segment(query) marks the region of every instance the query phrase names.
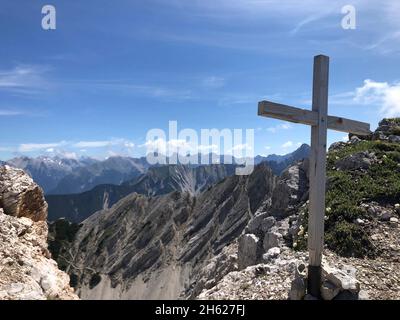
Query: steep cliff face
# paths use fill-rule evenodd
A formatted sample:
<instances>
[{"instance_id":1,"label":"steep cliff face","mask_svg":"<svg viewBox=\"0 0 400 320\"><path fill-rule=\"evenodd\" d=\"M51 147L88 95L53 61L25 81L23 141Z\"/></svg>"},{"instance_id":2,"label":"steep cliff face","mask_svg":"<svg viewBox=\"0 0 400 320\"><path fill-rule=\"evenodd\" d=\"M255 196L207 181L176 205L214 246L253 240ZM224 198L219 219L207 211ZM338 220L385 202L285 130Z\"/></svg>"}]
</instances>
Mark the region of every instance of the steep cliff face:
<instances>
[{"instance_id":1,"label":"steep cliff face","mask_svg":"<svg viewBox=\"0 0 400 320\"><path fill-rule=\"evenodd\" d=\"M47 249L47 206L41 189L34 183L30 177L21 170L12 168L8 166L0 167L0 299L27 299L31 300L48 299L78 299L69 285L69 278L67 274L59 270L55 261L51 259L50 253Z\"/></svg>"},{"instance_id":2,"label":"steep cliff face","mask_svg":"<svg viewBox=\"0 0 400 320\"><path fill-rule=\"evenodd\" d=\"M196 196L187 192L173 192L163 196L149 197L134 193L124 198L111 208L97 213L86 220L78 232L71 252L73 261L66 270L79 282L78 292L82 298L176 298L190 295L193 290L200 291L196 286L199 271L208 264L208 260L222 253L224 248L232 244L241 233L261 203L270 201L276 178L268 166L260 164L249 177L231 176Z\"/></svg>"}]
</instances>

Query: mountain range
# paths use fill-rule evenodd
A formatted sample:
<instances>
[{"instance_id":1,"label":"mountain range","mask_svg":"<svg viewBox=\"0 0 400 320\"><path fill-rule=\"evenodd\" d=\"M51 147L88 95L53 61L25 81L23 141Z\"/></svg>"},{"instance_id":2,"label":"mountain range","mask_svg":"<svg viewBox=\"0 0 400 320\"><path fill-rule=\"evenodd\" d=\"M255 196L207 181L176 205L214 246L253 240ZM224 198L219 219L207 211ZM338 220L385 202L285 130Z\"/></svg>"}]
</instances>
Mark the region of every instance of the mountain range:
<instances>
[{"instance_id":1,"label":"mountain range","mask_svg":"<svg viewBox=\"0 0 400 320\"><path fill-rule=\"evenodd\" d=\"M45 196L49 206L49 213L48 217L50 221L63 217L73 222L81 222L96 211L109 208L118 201L124 197L134 192L148 196L155 196L169 193L174 191L187 192L192 195L196 195L227 177L234 175L236 166L235 164L225 164L203 165L194 166L190 165L181 165L166 165L149 167L146 172L137 177L120 184L101 184L88 191L81 193L59 195L49 194ZM268 160L268 157L258 157L257 162L261 163L262 161L267 164L275 175L280 175L282 171L292 164L309 156L309 146L304 143L299 149L285 156L274 156L279 162Z\"/></svg>"},{"instance_id":2,"label":"mountain range","mask_svg":"<svg viewBox=\"0 0 400 320\"><path fill-rule=\"evenodd\" d=\"M100 184L120 184L125 181L135 178L146 171L148 167L147 162L145 158L134 158L117 156L108 158L102 161L91 158L83 157L78 159L64 158L58 156L52 157L40 156L36 158L23 157L13 158L5 163L11 166L22 169L30 175L36 183L40 185L46 194L62 194L77 193L87 191Z\"/></svg>"},{"instance_id":3,"label":"mountain range","mask_svg":"<svg viewBox=\"0 0 400 320\"><path fill-rule=\"evenodd\" d=\"M60 195L81 193L90 190L99 185L106 184L120 185L128 181L133 180L146 173L151 166L145 157L138 158L115 156L102 160L85 157L75 159L58 156L51 157L47 156L40 156L35 158L23 157L19 157L0 162L0 164L7 164L13 167L22 169L30 175L35 182L39 184L47 195L51 195L55 194ZM295 161L308 157L310 148L308 145L304 144L292 153L283 155L255 156L254 161L256 165L262 162L268 162L274 173L278 176L289 165ZM207 158L211 161L212 158L217 159L218 164L224 164L224 156L209 154ZM232 164L236 164L241 163L240 159L233 158ZM174 157L167 157L166 164L171 163ZM194 167L204 165L200 164L190 166ZM202 156L199 154L198 159Z\"/></svg>"}]
</instances>

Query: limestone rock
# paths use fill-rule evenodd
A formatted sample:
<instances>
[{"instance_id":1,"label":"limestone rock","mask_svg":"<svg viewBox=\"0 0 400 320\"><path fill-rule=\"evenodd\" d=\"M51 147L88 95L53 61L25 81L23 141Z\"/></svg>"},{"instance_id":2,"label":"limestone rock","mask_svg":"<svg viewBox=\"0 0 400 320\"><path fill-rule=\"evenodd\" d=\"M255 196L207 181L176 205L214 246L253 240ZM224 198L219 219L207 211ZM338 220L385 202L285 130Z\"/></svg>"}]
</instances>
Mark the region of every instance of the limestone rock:
<instances>
[{"instance_id":1,"label":"limestone rock","mask_svg":"<svg viewBox=\"0 0 400 320\"><path fill-rule=\"evenodd\" d=\"M267 219L268 213L266 212L262 212L257 214L252 218L251 218L246 227L245 232L248 233L253 234L257 234L260 230L262 226L263 221L266 219Z\"/></svg>"},{"instance_id":2,"label":"limestone rock","mask_svg":"<svg viewBox=\"0 0 400 320\"><path fill-rule=\"evenodd\" d=\"M342 290L347 290L358 293L360 289L360 285L356 278L355 279L356 272L355 268L347 265L343 266L342 265L342 269L333 268L326 265L324 265L322 269L322 274L326 280L330 281L334 285Z\"/></svg>"},{"instance_id":3,"label":"limestone rock","mask_svg":"<svg viewBox=\"0 0 400 320\"><path fill-rule=\"evenodd\" d=\"M377 162L377 158L375 154L371 152L364 151L354 154L352 154L344 158L337 161L335 165L337 169L344 170L368 169L373 163Z\"/></svg>"},{"instance_id":4,"label":"limestone rock","mask_svg":"<svg viewBox=\"0 0 400 320\"><path fill-rule=\"evenodd\" d=\"M236 242L230 245L225 247L220 254L212 258L209 262L199 273L198 279L194 282L194 286L188 298L193 299L205 289L209 289L213 287L227 274L234 271L238 271L237 259L238 261L237 253L238 247Z\"/></svg>"},{"instance_id":5,"label":"limestone rock","mask_svg":"<svg viewBox=\"0 0 400 320\"><path fill-rule=\"evenodd\" d=\"M389 221L390 222L390 226L393 227L397 227L399 222L399 219L395 217L391 217Z\"/></svg>"},{"instance_id":6,"label":"limestone rock","mask_svg":"<svg viewBox=\"0 0 400 320\"><path fill-rule=\"evenodd\" d=\"M45 201L42 189L36 184L33 181L23 170L12 168L6 165L7 166L0 167L0 203L4 210L5 214L17 217L24 217L32 219L34 221L44 221L47 217L47 204Z\"/></svg>"},{"instance_id":7,"label":"limestone rock","mask_svg":"<svg viewBox=\"0 0 400 320\"><path fill-rule=\"evenodd\" d=\"M23 171L6 166L0 168L0 299L15 300L78 299L69 284L69 278L67 274L58 269L57 263L50 258L50 254L47 248L47 241L48 229L46 221L47 205L44 200L42 190Z\"/></svg>"},{"instance_id":8,"label":"limestone rock","mask_svg":"<svg viewBox=\"0 0 400 320\"><path fill-rule=\"evenodd\" d=\"M0 208L0 299L11 300L36 300L59 299L78 299L69 285L69 278L67 274L58 269L56 262L50 258L47 249L47 225L45 221L34 222L27 218L19 218L6 215Z\"/></svg>"},{"instance_id":9,"label":"limestone rock","mask_svg":"<svg viewBox=\"0 0 400 320\"><path fill-rule=\"evenodd\" d=\"M370 297L368 293L364 290L360 290L360 292L358 294L358 300L370 300Z\"/></svg>"},{"instance_id":10,"label":"limestone rock","mask_svg":"<svg viewBox=\"0 0 400 320\"><path fill-rule=\"evenodd\" d=\"M293 213L293 212L301 201L304 200L308 192L308 180L309 162L307 159L286 169L280 177L274 190L272 195L270 212L274 216L281 217L285 217Z\"/></svg>"},{"instance_id":11,"label":"limestone rock","mask_svg":"<svg viewBox=\"0 0 400 320\"><path fill-rule=\"evenodd\" d=\"M337 151L341 149L345 146L347 145L347 143L342 141L338 141L340 142L335 142L331 144L329 148L329 152L332 152Z\"/></svg>"},{"instance_id":12,"label":"limestone rock","mask_svg":"<svg viewBox=\"0 0 400 320\"><path fill-rule=\"evenodd\" d=\"M253 234L244 234L239 238L238 255L238 265L240 270L255 264L257 260L258 245L259 239Z\"/></svg>"},{"instance_id":13,"label":"limestone rock","mask_svg":"<svg viewBox=\"0 0 400 320\"><path fill-rule=\"evenodd\" d=\"M385 210L379 213L379 219L382 221L390 221L390 220L392 216L391 212L387 210Z\"/></svg>"},{"instance_id":14,"label":"limestone rock","mask_svg":"<svg viewBox=\"0 0 400 320\"><path fill-rule=\"evenodd\" d=\"M307 285L306 283L307 275L307 269L304 263L301 263L296 266L295 275L294 279L291 284L291 288L289 294L289 299L292 300L301 300L305 298Z\"/></svg>"},{"instance_id":15,"label":"limestone rock","mask_svg":"<svg viewBox=\"0 0 400 320\"><path fill-rule=\"evenodd\" d=\"M270 248L276 247L279 247L283 235L277 232L267 232L265 235L263 243L263 246L266 253Z\"/></svg>"},{"instance_id":16,"label":"limestone rock","mask_svg":"<svg viewBox=\"0 0 400 320\"><path fill-rule=\"evenodd\" d=\"M333 282L328 281L324 281L321 286L321 297L325 300L332 300L339 294L340 290L341 289L332 283Z\"/></svg>"},{"instance_id":17,"label":"limestone rock","mask_svg":"<svg viewBox=\"0 0 400 320\"><path fill-rule=\"evenodd\" d=\"M264 232L266 232L270 230L272 226L274 226L276 222L275 218L271 216L264 219L263 220L261 224L261 230Z\"/></svg>"},{"instance_id":18,"label":"limestone rock","mask_svg":"<svg viewBox=\"0 0 400 320\"><path fill-rule=\"evenodd\" d=\"M266 262L268 262L275 258L276 258L280 255L281 251L280 248L276 247L272 247L274 248L270 248L263 256L263 260Z\"/></svg>"},{"instance_id":19,"label":"limestone rock","mask_svg":"<svg viewBox=\"0 0 400 320\"><path fill-rule=\"evenodd\" d=\"M389 135L388 140L393 143L400 143L400 136L396 135Z\"/></svg>"}]
</instances>

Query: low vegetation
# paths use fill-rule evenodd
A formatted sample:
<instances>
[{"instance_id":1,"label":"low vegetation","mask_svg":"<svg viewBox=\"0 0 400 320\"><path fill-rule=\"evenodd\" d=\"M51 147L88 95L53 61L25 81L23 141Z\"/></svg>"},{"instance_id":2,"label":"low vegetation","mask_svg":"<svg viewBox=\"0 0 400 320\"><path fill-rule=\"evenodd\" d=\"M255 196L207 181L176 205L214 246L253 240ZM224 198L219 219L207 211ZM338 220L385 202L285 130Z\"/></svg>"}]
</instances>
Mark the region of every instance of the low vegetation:
<instances>
[{"instance_id":1,"label":"low vegetation","mask_svg":"<svg viewBox=\"0 0 400 320\"><path fill-rule=\"evenodd\" d=\"M377 255L365 227L354 222L358 219L366 219L366 213L359 205L374 201L383 206L394 206L400 200L400 144L381 141L360 141L362 142L347 145L329 153L327 161L327 169L328 183L326 197L325 242L329 249L343 256L372 257ZM340 170L336 168L337 162L347 157L365 151L374 153L377 161L373 163L365 170ZM307 221L308 214L307 210L303 210L303 224L304 232L301 232L296 244L296 249L303 250L307 248Z\"/></svg>"}]
</instances>

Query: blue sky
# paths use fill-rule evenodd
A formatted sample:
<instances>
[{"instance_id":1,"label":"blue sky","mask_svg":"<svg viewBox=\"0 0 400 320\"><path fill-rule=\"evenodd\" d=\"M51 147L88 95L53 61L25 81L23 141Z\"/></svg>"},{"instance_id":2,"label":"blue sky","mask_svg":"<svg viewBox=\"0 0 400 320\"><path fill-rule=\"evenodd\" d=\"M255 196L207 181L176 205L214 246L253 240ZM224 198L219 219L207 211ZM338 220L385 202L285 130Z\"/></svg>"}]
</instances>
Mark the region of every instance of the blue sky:
<instances>
[{"instance_id":1,"label":"blue sky","mask_svg":"<svg viewBox=\"0 0 400 320\"><path fill-rule=\"evenodd\" d=\"M329 113L368 122L375 128L381 117L400 115L400 18L400 2L395 0L372 1L306 0L301 1L243 0L159 0L137 1L120 0L116 2L101 0L70 1L2 0L0 6L0 131L0 158L4 160L15 156L63 153L70 156L83 155L100 157L118 154L137 156L145 154L146 132L153 128L167 129L169 120L177 120L179 129L224 128L255 128L255 154L286 153L295 149L300 142L309 143L311 129L307 126L290 124L257 116L257 102L266 99L310 109L313 55L328 54L331 60ZM55 5L57 15L57 30L44 31L41 26L41 8L46 4ZM341 27L342 7L351 3L356 9L356 30L346 30ZM345 133L329 132L329 142L342 140Z\"/></svg>"}]
</instances>

